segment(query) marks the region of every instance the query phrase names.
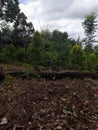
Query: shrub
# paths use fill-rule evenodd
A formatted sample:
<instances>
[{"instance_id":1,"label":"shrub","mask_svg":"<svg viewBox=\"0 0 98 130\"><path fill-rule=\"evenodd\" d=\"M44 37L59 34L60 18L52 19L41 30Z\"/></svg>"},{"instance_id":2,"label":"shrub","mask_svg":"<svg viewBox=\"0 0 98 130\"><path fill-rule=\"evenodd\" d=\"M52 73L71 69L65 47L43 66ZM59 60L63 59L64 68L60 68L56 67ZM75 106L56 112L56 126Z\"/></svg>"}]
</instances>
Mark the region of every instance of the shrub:
<instances>
[{"instance_id":1,"label":"shrub","mask_svg":"<svg viewBox=\"0 0 98 130\"><path fill-rule=\"evenodd\" d=\"M87 69L90 70L95 70L97 65L97 59L95 54L93 53L92 53L88 55L87 58Z\"/></svg>"},{"instance_id":2,"label":"shrub","mask_svg":"<svg viewBox=\"0 0 98 130\"><path fill-rule=\"evenodd\" d=\"M84 53L80 45L77 45L73 46L73 47L70 52L70 59L69 60L71 68L76 69L82 69L83 67L84 57Z\"/></svg>"}]
</instances>

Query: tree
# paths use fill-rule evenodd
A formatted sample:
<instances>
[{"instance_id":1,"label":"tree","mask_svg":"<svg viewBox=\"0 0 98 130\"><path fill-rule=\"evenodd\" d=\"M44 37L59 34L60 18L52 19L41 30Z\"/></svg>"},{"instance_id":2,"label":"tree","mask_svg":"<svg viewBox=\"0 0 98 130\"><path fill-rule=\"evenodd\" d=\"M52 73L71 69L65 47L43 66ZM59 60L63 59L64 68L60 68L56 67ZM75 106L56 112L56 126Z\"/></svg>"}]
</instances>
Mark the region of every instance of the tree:
<instances>
[{"instance_id":1,"label":"tree","mask_svg":"<svg viewBox=\"0 0 98 130\"><path fill-rule=\"evenodd\" d=\"M70 64L73 69L82 69L83 67L84 53L80 45L77 45L73 46L73 47L70 52Z\"/></svg>"},{"instance_id":2,"label":"tree","mask_svg":"<svg viewBox=\"0 0 98 130\"><path fill-rule=\"evenodd\" d=\"M18 0L0 0L0 19L3 20L7 21L8 23L8 21L11 22L15 21L16 18L20 11L19 7L19 3Z\"/></svg>"},{"instance_id":3,"label":"tree","mask_svg":"<svg viewBox=\"0 0 98 130\"><path fill-rule=\"evenodd\" d=\"M8 63L14 63L16 60L15 56L16 54L16 48L12 45L14 44L11 44L2 49L1 53L0 54L0 61Z\"/></svg>"},{"instance_id":4,"label":"tree","mask_svg":"<svg viewBox=\"0 0 98 130\"><path fill-rule=\"evenodd\" d=\"M51 65L51 67L54 66L59 66L59 53L55 50L53 51L47 51L46 53L49 64L48 62L47 66ZM47 59L46 62L44 63L47 63Z\"/></svg>"},{"instance_id":5,"label":"tree","mask_svg":"<svg viewBox=\"0 0 98 130\"><path fill-rule=\"evenodd\" d=\"M63 43L66 42L66 41L68 37L68 36L67 32L65 32L63 33L57 30L54 30L52 34L52 40L59 43Z\"/></svg>"},{"instance_id":6,"label":"tree","mask_svg":"<svg viewBox=\"0 0 98 130\"><path fill-rule=\"evenodd\" d=\"M97 58L95 54L94 53L90 53L87 57L87 69L90 70L95 70L97 65Z\"/></svg>"},{"instance_id":7,"label":"tree","mask_svg":"<svg viewBox=\"0 0 98 130\"><path fill-rule=\"evenodd\" d=\"M21 63L22 62L26 62L26 52L25 48L17 48L16 55L15 53L16 61L17 61Z\"/></svg>"},{"instance_id":8,"label":"tree","mask_svg":"<svg viewBox=\"0 0 98 130\"><path fill-rule=\"evenodd\" d=\"M98 45L94 46L94 52L97 58L98 58Z\"/></svg>"},{"instance_id":9,"label":"tree","mask_svg":"<svg viewBox=\"0 0 98 130\"><path fill-rule=\"evenodd\" d=\"M96 31L96 25L97 27L96 20L95 21L96 17L95 13L91 13L91 14L86 15L83 23L82 24L83 27L85 32L86 38L85 39L85 43L86 47L85 48L87 49L85 49L88 54L92 51L92 44L95 40L94 41L95 35L94 34Z\"/></svg>"},{"instance_id":10,"label":"tree","mask_svg":"<svg viewBox=\"0 0 98 130\"><path fill-rule=\"evenodd\" d=\"M26 46L30 43L31 37L32 36L34 32L34 28L32 23L30 21L28 24L27 19L27 18L24 13L20 13L17 17L15 23L14 24L13 39L15 46L17 46L28 47Z\"/></svg>"},{"instance_id":11,"label":"tree","mask_svg":"<svg viewBox=\"0 0 98 130\"><path fill-rule=\"evenodd\" d=\"M33 36L32 41L28 48L27 52L28 62L33 64L37 65L41 64L42 60L43 52L43 40L41 34L37 31L36 31Z\"/></svg>"},{"instance_id":12,"label":"tree","mask_svg":"<svg viewBox=\"0 0 98 130\"><path fill-rule=\"evenodd\" d=\"M2 22L0 25L0 46L1 48L11 43L12 43L11 34L12 36L12 31L10 25L5 22Z\"/></svg>"}]
</instances>

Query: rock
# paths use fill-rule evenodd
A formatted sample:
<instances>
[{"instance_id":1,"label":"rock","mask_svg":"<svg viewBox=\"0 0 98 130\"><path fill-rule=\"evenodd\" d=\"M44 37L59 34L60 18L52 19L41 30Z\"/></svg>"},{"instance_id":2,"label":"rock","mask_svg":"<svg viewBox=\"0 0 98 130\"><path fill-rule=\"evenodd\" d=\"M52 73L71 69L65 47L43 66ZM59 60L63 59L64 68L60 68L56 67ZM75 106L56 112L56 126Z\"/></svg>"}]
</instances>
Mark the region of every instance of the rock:
<instances>
[{"instance_id":1,"label":"rock","mask_svg":"<svg viewBox=\"0 0 98 130\"><path fill-rule=\"evenodd\" d=\"M61 126L57 126L56 129L57 130L62 130L62 127Z\"/></svg>"},{"instance_id":2,"label":"rock","mask_svg":"<svg viewBox=\"0 0 98 130\"><path fill-rule=\"evenodd\" d=\"M4 116L1 120L0 125L4 125L8 123L8 119L5 117Z\"/></svg>"}]
</instances>

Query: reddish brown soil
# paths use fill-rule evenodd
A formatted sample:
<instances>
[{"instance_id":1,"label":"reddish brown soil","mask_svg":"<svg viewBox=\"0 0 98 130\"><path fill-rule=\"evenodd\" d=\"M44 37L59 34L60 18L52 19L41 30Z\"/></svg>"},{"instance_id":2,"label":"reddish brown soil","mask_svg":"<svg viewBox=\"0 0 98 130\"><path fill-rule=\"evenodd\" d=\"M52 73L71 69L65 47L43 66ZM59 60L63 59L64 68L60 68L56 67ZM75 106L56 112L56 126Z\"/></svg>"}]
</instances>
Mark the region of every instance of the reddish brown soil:
<instances>
[{"instance_id":1,"label":"reddish brown soil","mask_svg":"<svg viewBox=\"0 0 98 130\"><path fill-rule=\"evenodd\" d=\"M13 78L11 83L9 84L11 85L5 85L5 82L0 85L0 122L2 122L2 117L6 117L8 121L7 124L1 125L0 126L0 130L98 130L98 81L97 81L90 79L81 80L77 79L69 80L71 79L53 80L47 80L41 79L39 80L35 79L29 80L17 79Z\"/></svg>"}]
</instances>

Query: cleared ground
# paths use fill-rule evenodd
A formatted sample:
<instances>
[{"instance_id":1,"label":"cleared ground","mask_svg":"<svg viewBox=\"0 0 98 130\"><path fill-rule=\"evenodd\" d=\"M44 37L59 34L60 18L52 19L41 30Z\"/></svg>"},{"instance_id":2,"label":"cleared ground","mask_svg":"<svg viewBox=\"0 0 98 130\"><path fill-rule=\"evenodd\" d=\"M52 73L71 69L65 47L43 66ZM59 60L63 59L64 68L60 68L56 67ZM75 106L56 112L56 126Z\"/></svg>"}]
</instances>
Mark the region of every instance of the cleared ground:
<instances>
[{"instance_id":1,"label":"cleared ground","mask_svg":"<svg viewBox=\"0 0 98 130\"><path fill-rule=\"evenodd\" d=\"M30 80L13 78L9 76L9 77L5 78L4 82L0 85L0 130L98 130L98 81L87 78L83 79L73 79L73 80L68 78L60 80L52 80L38 79L34 79ZM4 123L4 117L6 121Z\"/></svg>"}]
</instances>

